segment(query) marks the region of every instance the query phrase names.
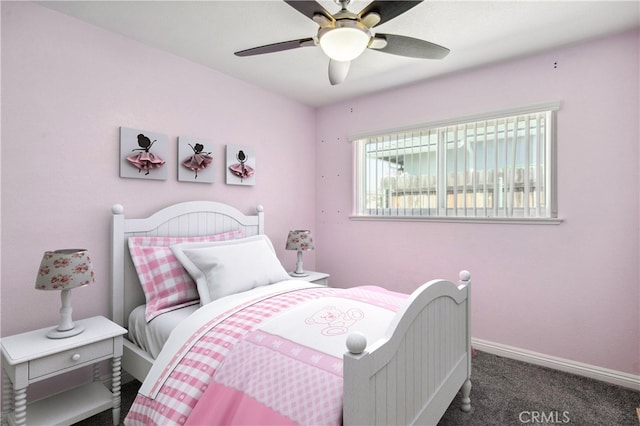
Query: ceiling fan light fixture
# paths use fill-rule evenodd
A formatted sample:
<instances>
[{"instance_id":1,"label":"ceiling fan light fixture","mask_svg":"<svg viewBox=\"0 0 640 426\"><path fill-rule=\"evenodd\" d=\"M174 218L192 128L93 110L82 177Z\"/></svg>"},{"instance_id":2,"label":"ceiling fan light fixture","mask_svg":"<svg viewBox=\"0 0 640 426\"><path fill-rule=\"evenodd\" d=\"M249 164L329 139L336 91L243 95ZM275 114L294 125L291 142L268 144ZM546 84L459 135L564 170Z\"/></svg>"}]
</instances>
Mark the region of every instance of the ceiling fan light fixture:
<instances>
[{"instance_id":1,"label":"ceiling fan light fixture","mask_svg":"<svg viewBox=\"0 0 640 426\"><path fill-rule=\"evenodd\" d=\"M361 55L367 47L371 37L369 31L361 28L357 26L343 26L327 29L321 33L319 42L324 53L332 59L338 61L350 61Z\"/></svg>"}]
</instances>

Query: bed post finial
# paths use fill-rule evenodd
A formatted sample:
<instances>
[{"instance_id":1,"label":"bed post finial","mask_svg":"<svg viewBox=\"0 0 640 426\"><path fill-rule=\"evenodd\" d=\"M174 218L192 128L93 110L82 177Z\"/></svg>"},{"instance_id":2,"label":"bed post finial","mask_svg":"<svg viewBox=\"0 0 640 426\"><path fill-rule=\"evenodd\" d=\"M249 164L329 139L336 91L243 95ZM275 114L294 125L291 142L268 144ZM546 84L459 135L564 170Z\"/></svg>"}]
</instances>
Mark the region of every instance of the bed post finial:
<instances>
[{"instance_id":1,"label":"bed post finial","mask_svg":"<svg viewBox=\"0 0 640 426\"><path fill-rule=\"evenodd\" d=\"M470 282L471 276L470 272L466 270L464 270L459 273L460 284L467 284Z\"/></svg>"},{"instance_id":2,"label":"bed post finial","mask_svg":"<svg viewBox=\"0 0 640 426\"><path fill-rule=\"evenodd\" d=\"M257 205L256 207L256 211L259 212L264 212L264 208L263 205Z\"/></svg>"},{"instance_id":3,"label":"bed post finial","mask_svg":"<svg viewBox=\"0 0 640 426\"><path fill-rule=\"evenodd\" d=\"M362 333L357 331L348 335L346 342L347 349L353 354L358 355L363 353L367 345L367 341L366 336Z\"/></svg>"},{"instance_id":4,"label":"bed post finial","mask_svg":"<svg viewBox=\"0 0 640 426\"><path fill-rule=\"evenodd\" d=\"M120 204L114 204L112 207L112 214L116 215L120 215L124 213L124 207Z\"/></svg>"}]
</instances>

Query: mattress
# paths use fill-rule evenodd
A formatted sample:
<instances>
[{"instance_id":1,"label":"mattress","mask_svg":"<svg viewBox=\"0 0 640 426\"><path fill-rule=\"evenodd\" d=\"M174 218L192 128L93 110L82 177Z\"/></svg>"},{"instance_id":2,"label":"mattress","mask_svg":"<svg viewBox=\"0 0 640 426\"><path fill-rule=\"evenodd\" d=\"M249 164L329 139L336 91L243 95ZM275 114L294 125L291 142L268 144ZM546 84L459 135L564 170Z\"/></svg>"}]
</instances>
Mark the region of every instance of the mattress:
<instances>
[{"instance_id":1,"label":"mattress","mask_svg":"<svg viewBox=\"0 0 640 426\"><path fill-rule=\"evenodd\" d=\"M189 316L201 306L197 304L164 313L158 316L148 323L145 321L145 305L139 306L133 310L129 318L129 339L135 344L147 352L155 359L158 355L169 337L174 328L176 328L180 322Z\"/></svg>"},{"instance_id":2,"label":"mattress","mask_svg":"<svg viewBox=\"0 0 640 426\"><path fill-rule=\"evenodd\" d=\"M145 305L140 305L133 310L129 317L129 340L149 354L155 359L163 348L171 333L181 322L201 307L200 303L166 312L156 317L148 323L145 321ZM244 303L269 292L271 286L263 286L251 290L227 296L219 299L218 304L223 304L230 307ZM306 286L309 286L309 282L303 281ZM312 286L322 287L323 286L313 284ZM301 283L297 280L293 280L297 284Z\"/></svg>"}]
</instances>

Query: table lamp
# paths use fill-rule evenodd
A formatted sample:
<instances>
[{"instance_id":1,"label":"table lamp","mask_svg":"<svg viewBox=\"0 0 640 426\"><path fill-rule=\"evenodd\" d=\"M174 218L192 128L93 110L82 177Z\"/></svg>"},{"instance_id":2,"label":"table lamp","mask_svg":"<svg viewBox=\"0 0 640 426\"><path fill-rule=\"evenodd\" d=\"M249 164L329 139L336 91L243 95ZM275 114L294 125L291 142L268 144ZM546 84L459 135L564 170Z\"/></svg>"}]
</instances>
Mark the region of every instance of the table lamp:
<instances>
[{"instance_id":1,"label":"table lamp","mask_svg":"<svg viewBox=\"0 0 640 426\"><path fill-rule=\"evenodd\" d=\"M61 250L48 251L44 253L36 280L35 288L39 290L60 290L62 306L60 310L60 320L58 326L46 335L50 338L65 338L77 335L84 331L84 327L74 325L72 320L71 289L88 285L94 282L94 274L88 251L84 249L65 249Z\"/></svg>"},{"instance_id":2,"label":"table lamp","mask_svg":"<svg viewBox=\"0 0 640 426\"><path fill-rule=\"evenodd\" d=\"M310 230L291 230L288 235L286 246L286 250L297 250L297 262L295 271L291 272L290 275L298 277L308 276L309 274L303 270L302 253L303 250L314 250L314 244Z\"/></svg>"}]
</instances>

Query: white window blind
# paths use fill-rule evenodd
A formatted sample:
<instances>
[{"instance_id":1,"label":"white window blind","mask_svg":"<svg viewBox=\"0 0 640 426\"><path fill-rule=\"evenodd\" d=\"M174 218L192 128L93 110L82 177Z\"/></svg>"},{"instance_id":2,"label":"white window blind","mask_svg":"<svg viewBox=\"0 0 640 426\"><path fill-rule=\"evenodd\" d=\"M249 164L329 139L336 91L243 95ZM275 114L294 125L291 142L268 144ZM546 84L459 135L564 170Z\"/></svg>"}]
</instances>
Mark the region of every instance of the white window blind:
<instances>
[{"instance_id":1,"label":"white window blind","mask_svg":"<svg viewBox=\"0 0 640 426\"><path fill-rule=\"evenodd\" d=\"M558 104L541 107L475 117L363 137L355 138L355 216L377 217L382 216L472 218L553 218L557 217L555 193L555 118Z\"/></svg>"}]
</instances>

